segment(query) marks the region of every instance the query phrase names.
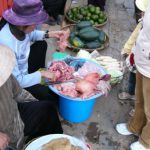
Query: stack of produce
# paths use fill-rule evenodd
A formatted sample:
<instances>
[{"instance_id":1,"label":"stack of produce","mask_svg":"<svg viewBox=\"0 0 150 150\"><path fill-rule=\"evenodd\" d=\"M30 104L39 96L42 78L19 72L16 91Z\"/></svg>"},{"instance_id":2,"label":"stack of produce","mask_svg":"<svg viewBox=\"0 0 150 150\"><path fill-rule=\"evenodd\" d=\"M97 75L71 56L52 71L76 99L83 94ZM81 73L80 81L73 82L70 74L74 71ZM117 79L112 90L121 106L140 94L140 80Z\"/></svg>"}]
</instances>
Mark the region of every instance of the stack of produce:
<instances>
[{"instance_id":1,"label":"stack of produce","mask_svg":"<svg viewBox=\"0 0 150 150\"><path fill-rule=\"evenodd\" d=\"M121 81L123 77L123 71L122 73L123 69L122 71L122 65L118 60L113 58L109 56L100 56L96 58L97 63L101 65L101 66L107 70L108 74L112 75L111 76L111 84L115 84Z\"/></svg>"},{"instance_id":2,"label":"stack of produce","mask_svg":"<svg viewBox=\"0 0 150 150\"><path fill-rule=\"evenodd\" d=\"M96 54L94 50L90 55L90 53L84 50L80 50L77 54L77 57L82 58L90 59L91 60L101 65L103 68L107 70L107 73L111 75L111 78L110 83L113 84L119 83L122 80L123 76L123 65L121 61L120 63L117 59L110 57L112 56L100 56L98 52L96 52Z\"/></svg>"},{"instance_id":3,"label":"stack of produce","mask_svg":"<svg viewBox=\"0 0 150 150\"><path fill-rule=\"evenodd\" d=\"M93 27L91 23L92 22L86 21L82 21L78 23L72 30L69 37L69 41L71 45L77 48L78 48L95 49L101 47L105 42L107 38L107 37L106 33L101 30L99 30Z\"/></svg>"},{"instance_id":4,"label":"stack of produce","mask_svg":"<svg viewBox=\"0 0 150 150\"><path fill-rule=\"evenodd\" d=\"M66 15L67 15L67 17L75 22L83 21L84 20L89 21L94 25L99 25L105 23L107 20L106 14L102 11L101 12L100 7L96 7L92 5L87 5L89 6L80 7L76 7L69 10Z\"/></svg>"}]
</instances>

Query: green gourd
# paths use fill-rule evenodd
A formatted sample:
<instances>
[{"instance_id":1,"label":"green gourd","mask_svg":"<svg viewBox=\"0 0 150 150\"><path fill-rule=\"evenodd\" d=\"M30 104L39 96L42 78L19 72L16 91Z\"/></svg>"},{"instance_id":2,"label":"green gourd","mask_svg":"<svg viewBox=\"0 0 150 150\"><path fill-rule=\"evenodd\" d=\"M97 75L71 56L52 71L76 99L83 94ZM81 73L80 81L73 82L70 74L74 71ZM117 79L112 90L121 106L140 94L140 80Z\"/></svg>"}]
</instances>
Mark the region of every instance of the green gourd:
<instances>
[{"instance_id":1,"label":"green gourd","mask_svg":"<svg viewBox=\"0 0 150 150\"><path fill-rule=\"evenodd\" d=\"M80 29L87 27L92 26L92 23L89 21L81 21L77 24L77 28Z\"/></svg>"},{"instance_id":2,"label":"green gourd","mask_svg":"<svg viewBox=\"0 0 150 150\"><path fill-rule=\"evenodd\" d=\"M93 49L101 47L101 43L97 40L95 41L94 41L86 43L86 48Z\"/></svg>"}]
</instances>

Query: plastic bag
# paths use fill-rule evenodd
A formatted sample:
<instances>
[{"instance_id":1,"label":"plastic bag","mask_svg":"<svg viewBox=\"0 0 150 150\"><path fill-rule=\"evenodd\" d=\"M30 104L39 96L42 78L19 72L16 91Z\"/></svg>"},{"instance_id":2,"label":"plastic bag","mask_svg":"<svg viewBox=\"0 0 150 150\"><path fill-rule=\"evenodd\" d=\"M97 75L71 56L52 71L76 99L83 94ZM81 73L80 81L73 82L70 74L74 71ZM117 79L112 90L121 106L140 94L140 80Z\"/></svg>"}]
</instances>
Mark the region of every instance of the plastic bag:
<instances>
[{"instance_id":1,"label":"plastic bag","mask_svg":"<svg viewBox=\"0 0 150 150\"><path fill-rule=\"evenodd\" d=\"M98 90L99 90L106 96L107 96L111 88L110 82L108 81L100 80L97 86Z\"/></svg>"}]
</instances>

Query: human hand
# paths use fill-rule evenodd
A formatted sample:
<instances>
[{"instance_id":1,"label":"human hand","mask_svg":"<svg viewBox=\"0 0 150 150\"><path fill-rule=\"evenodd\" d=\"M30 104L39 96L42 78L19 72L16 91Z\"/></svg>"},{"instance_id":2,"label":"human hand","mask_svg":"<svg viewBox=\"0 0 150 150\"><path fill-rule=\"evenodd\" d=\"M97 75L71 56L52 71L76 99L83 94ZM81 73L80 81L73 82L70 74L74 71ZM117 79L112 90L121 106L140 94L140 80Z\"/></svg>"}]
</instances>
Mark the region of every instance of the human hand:
<instances>
[{"instance_id":1,"label":"human hand","mask_svg":"<svg viewBox=\"0 0 150 150\"><path fill-rule=\"evenodd\" d=\"M63 36L65 36L66 32L67 31L49 31L48 34L49 38L58 38L59 39Z\"/></svg>"},{"instance_id":2,"label":"human hand","mask_svg":"<svg viewBox=\"0 0 150 150\"><path fill-rule=\"evenodd\" d=\"M56 81L56 77L54 73L48 70L41 70L43 71L39 71L41 72L41 76L51 81Z\"/></svg>"},{"instance_id":3,"label":"human hand","mask_svg":"<svg viewBox=\"0 0 150 150\"><path fill-rule=\"evenodd\" d=\"M0 133L0 150L5 150L5 149L8 144L10 139L9 138L7 135L1 132Z\"/></svg>"}]
</instances>

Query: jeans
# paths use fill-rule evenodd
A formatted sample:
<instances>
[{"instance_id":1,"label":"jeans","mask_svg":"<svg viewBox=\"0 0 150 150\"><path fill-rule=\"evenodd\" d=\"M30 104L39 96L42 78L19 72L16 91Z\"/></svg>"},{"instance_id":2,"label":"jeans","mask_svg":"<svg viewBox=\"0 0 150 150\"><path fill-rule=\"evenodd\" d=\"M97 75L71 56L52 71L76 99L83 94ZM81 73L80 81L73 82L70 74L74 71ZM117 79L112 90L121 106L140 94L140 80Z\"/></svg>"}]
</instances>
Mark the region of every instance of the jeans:
<instances>
[{"instance_id":1,"label":"jeans","mask_svg":"<svg viewBox=\"0 0 150 150\"><path fill-rule=\"evenodd\" d=\"M136 74L136 86L135 95L136 99L135 104L135 111L134 115L128 123L128 127L129 131L133 132L134 134L139 135L139 142L147 148L150 148L150 78L148 78L144 76L138 72Z\"/></svg>"},{"instance_id":2,"label":"jeans","mask_svg":"<svg viewBox=\"0 0 150 150\"><path fill-rule=\"evenodd\" d=\"M135 95L135 90L136 78L136 74L132 72L131 71L129 75L128 88L128 93L131 95Z\"/></svg>"}]
</instances>

